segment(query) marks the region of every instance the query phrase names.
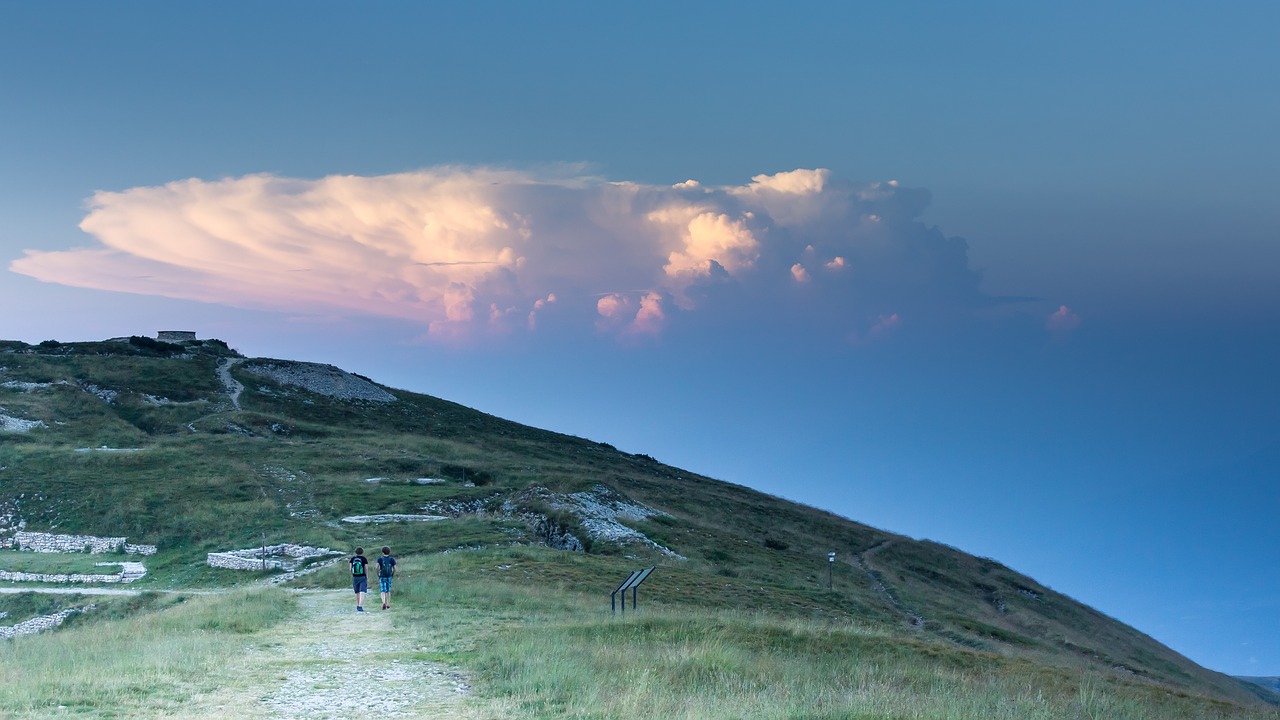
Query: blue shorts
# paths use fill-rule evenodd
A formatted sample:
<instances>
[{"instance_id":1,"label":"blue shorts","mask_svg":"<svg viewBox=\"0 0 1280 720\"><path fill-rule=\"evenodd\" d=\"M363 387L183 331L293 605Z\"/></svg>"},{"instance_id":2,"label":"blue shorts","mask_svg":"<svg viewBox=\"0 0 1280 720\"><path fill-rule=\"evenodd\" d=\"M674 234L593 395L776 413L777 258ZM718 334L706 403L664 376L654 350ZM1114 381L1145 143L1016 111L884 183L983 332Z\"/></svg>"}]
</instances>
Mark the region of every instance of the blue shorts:
<instances>
[{"instance_id":1,"label":"blue shorts","mask_svg":"<svg viewBox=\"0 0 1280 720\"><path fill-rule=\"evenodd\" d=\"M379 577L380 592L385 593L390 593L391 591L392 577Z\"/></svg>"},{"instance_id":2,"label":"blue shorts","mask_svg":"<svg viewBox=\"0 0 1280 720\"><path fill-rule=\"evenodd\" d=\"M367 576L353 576L353 584L354 592L359 593L367 592Z\"/></svg>"}]
</instances>

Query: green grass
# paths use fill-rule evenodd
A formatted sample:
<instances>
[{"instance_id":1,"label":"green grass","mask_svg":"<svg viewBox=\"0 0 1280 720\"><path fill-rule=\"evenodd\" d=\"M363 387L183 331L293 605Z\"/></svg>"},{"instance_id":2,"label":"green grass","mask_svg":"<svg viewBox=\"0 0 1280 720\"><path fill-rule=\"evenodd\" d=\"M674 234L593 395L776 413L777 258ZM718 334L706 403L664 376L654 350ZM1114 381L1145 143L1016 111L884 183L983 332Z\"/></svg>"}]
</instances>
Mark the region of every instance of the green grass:
<instances>
[{"instance_id":1,"label":"green grass","mask_svg":"<svg viewBox=\"0 0 1280 720\"><path fill-rule=\"evenodd\" d=\"M662 587L675 577L663 567L643 588L638 611L610 614L607 591L629 561L524 548L494 549L402 557L390 617L416 650L408 660L424 660L458 668L470 677L469 717L539 720L631 717L930 720L1280 720L1277 711L1248 709L1119 673L1101 673L1090 667L1053 667L1020 657L977 651L855 616L816 616L784 605L750 611L663 600ZM284 678L240 677L245 647L271 648L268 630L297 611L291 593L275 588L206 596L151 593L133 598L115 598L95 612L74 616L64 630L0 643L0 717L181 717L210 696L231 697L248 689L256 695ZM347 574L340 567L305 578L312 586L346 588Z\"/></svg>"},{"instance_id":2,"label":"green grass","mask_svg":"<svg viewBox=\"0 0 1280 720\"><path fill-rule=\"evenodd\" d=\"M596 663L623 678L630 672L581 640L599 634L659 668L670 665L705 681L709 666L746 688L729 698L667 676L652 681L720 709L718 715L798 717L863 712L900 713L902 703L869 710L849 699L849 688L878 687L876 698L911 697L931 677L922 705L941 718L941 698L972 693L972 706L957 717L1039 712L1030 698L1049 692L1052 711L1069 718L1093 711L1095 689L1114 707L1160 707L1135 688L1160 687L1176 706L1168 717L1193 717L1214 696L1232 708L1258 703L1255 696L1129 628L992 560L897 535L586 440L511 423L444 400L400 391L390 404L338 401L233 369L246 388L234 412L213 368L232 352L217 346L183 346L189 358L143 343L79 343L39 349L0 341L0 380L63 383L30 392L0 387L0 404L8 414L44 420L49 428L0 437L0 517L21 518L31 530L119 536L160 547L135 589L220 588L262 580L261 573L209 569L204 554L290 541L349 551L390 545L399 557L423 557L458 546L489 548L422 563L433 577L459 577L417 589L411 574L403 579L406 596L455 604L434 609L431 621L494 638L494 650L546 655L626 699L628 691L582 668ZM641 547L595 541L584 555L509 546L538 541L524 520L481 516L437 522L355 525L339 522L347 514L414 513L436 500L507 499L523 510L556 515L575 533L582 530L575 518L522 494L532 486L573 493L599 484L670 514L630 524L688 559L678 562ZM474 647L455 656L482 670L489 696L552 717L591 717L591 710L538 689L562 684ZM642 606L657 625L637 623L633 639L614 638L614 621L596 617L612 587L631 570L656 563L661 568L640 592ZM813 645L815 657L833 659L858 644L863 655L901 646L906 656L885 666L909 688L892 687L865 668L809 660L766 629L777 626ZM801 707L764 701L754 687L823 700ZM303 585L342 587L345 579L341 566L306 578ZM747 635L772 637L765 664L756 663ZM669 645L673 633L696 637L686 661ZM111 404L81 389L85 383L120 391ZM827 589L827 551L837 550L833 589ZM102 446L141 449L134 453L76 452ZM416 477L446 478L444 485L416 485ZM1117 665L1132 675L1113 687ZM607 707L625 714L634 698ZM959 657L964 664L938 666L939 659ZM921 629L906 629L914 616L925 619ZM424 632L424 648L440 644ZM718 627L719 638L698 634ZM490 625L468 625L471 615Z\"/></svg>"},{"instance_id":3,"label":"green grass","mask_svg":"<svg viewBox=\"0 0 1280 720\"><path fill-rule=\"evenodd\" d=\"M125 599L117 614L106 611L95 620L93 612L77 616L67 629L0 642L0 717L117 717L179 715L185 702L198 693L213 691L227 681L227 668L242 651L245 636L259 631L286 617L293 607L292 599L280 589L188 598L178 604L156 609L154 600Z\"/></svg>"},{"instance_id":4,"label":"green grass","mask_svg":"<svg viewBox=\"0 0 1280 720\"><path fill-rule=\"evenodd\" d=\"M118 566L98 566L97 563L106 562L112 563L146 561L146 558L115 553L105 554L59 553L38 553L7 550L0 550L0 569L17 572L56 574L116 574L119 570Z\"/></svg>"},{"instance_id":5,"label":"green grass","mask_svg":"<svg viewBox=\"0 0 1280 720\"><path fill-rule=\"evenodd\" d=\"M0 626L9 626L35 617L54 614L68 608L84 606L90 602L86 595L50 594L28 592L17 594L0 594L0 611L8 614L0 620Z\"/></svg>"},{"instance_id":6,"label":"green grass","mask_svg":"<svg viewBox=\"0 0 1280 720\"><path fill-rule=\"evenodd\" d=\"M1050 668L1023 660L936 643L917 633L895 632L856 620L835 621L651 603L625 615L610 615L607 594L555 591L542 584L521 582L520 558L498 550L408 561L396 588L397 620L405 632L415 633L426 658L474 667L482 708L520 718L826 718L988 720L1068 720L1102 718L1118 720L1207 720L1214 718L1276 719L1276 712L1255 711L1090 669Z\"/></svg>"}]
</instances>

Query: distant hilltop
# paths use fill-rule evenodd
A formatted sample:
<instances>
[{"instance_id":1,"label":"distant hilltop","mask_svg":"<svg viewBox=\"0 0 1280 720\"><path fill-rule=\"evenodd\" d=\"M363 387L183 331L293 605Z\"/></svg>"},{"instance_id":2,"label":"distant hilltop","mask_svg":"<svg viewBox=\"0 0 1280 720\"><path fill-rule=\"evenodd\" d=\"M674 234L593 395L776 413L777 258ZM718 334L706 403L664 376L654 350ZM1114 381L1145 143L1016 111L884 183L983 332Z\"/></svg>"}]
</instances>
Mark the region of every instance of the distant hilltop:
<instances>
[{"instance_id":1,"label":"distant hilltop","mask_svg":"<svg viewBox=\"0 0 1280 720\"><path fill-rule=\"evenodd\" d=\"M222 357L242 357L239 352L229 347L225 341L213 338L197 339L195 331L158 331L156 337L138 335L110 338L98 341L81 341L65 342L49 339L33 345L20 341L0 340L0 353L38 353L52 355L113 355L126 354L165 357L196 355L212 355Z\"/></svg>"}]
</instances>

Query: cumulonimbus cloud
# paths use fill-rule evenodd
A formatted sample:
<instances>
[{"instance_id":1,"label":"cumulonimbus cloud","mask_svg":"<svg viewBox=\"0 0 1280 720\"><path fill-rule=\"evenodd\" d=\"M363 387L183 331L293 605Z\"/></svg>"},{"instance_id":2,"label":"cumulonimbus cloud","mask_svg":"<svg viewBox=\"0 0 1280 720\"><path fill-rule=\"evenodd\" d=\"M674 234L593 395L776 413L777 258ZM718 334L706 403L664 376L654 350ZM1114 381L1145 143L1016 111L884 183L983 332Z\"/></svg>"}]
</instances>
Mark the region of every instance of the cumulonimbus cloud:
<instances>
[{"instance_id":1,"label":"cumulonimbus cloud","mask_svg":"<svg viewBox=\"0 0 1280 720\"><path fill-rule=\"evenodd\" d=\"M426 326L432 338L463 339L486 333L533 332L553 314L595 331L654 337L670 323L730 313L742 319L798 313L834 325L835 334L883 318L981 302L979 275L968 266L966 244L918 221L929 193L888 183L862 185L839 181L823 168L758 175L742 186L706 186L692 180L666 187L581 176L551 176L512 170L449 167L373 177L333 176L308 181L262 174L211 181L192 179L93 195L81 226L98 244L64 251L28 251L10 270L53 283L287 312L341 312L408 319Z\"/></svg>"}]
</instances>

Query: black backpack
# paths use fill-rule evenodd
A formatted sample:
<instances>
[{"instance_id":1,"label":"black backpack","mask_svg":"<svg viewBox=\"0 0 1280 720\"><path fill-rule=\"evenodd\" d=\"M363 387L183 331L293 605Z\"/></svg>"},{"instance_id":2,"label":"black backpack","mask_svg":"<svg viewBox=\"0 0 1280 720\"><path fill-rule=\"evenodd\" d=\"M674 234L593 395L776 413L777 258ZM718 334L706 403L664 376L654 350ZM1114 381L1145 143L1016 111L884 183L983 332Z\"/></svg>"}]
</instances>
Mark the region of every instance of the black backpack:
<instances>
[{"instance_id":1,"label":"black backpack","mask_svg":"<svg viewBox=\"0 0 1280 720\"><path fill-rule=\"evenodd\" d=\"M366 576L366 559L362 556L354 556L351 561L352 575L355 576Z\"/></svg>"}]
</instances>

